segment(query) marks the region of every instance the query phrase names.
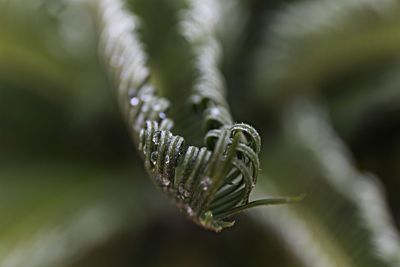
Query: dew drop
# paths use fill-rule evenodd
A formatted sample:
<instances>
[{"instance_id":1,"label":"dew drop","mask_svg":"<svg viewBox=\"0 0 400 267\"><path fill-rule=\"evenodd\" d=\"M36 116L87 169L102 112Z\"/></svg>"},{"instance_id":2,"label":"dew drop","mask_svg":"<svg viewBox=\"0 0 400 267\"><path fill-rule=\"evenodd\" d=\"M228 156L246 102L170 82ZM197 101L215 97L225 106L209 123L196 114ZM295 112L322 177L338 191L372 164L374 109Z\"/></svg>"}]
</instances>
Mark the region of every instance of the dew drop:
<instances>
[{"instance_id":1,"label":"dew drop","mask_svg":"<svg viewBox=\"0 0 400 267\"><path fill-rule=\"evenodd\" d=\"M168 164L169 164L170 160L170 158L167 154L165 158L165 163Z\"/></svg>"},{"instance_id":2,"label":"dew drop","mask_svg":"<svg viewBox=\"0 0 400 267\"><path fill-rule=\"evenodd\" d=\"M170 185L170 180L167 178L162 178L161 182L162 186L166 187Z\"/></svg>"},{"instance_id":3,"label":"dew drop","mask_svg":"<svg viewBox=\"0 0 400 267\"><path fill-rule=\"evenodd\" d=\"M143 152L145 156L147 152L147 147L145 144L143 147Z\"/></svg>"},{"instance_id":4,"label":"dew drop","mask_svg":"<svg viewBox=\"0 0 400 267\"><path fill-rule=\"evenodd\" d=\"M186 199L187 198L190 196L190 192L188 190L184 190L183 195Z\"/></svg>"},{"instance_id":5,"label":"dew drop","mask_svg":"<svg viewBox=\"0 0 400 267\"><path fill-rule=\"evenodd\" d=\"M180 198L183 199L188 198L190 196L190 192L189 191L185 189L183 184L180 184L178 187L178 191L180 195Z\"/></svg>"},{"instance_id":6,"label":"dew drop","mask_svg":"<svg viewBox=\"0 0 400 267\"><path fill-rule=\"evenodd\" d=\"M214 217L212 213L212 212L209 211L205 213L204 212L203 217L208 217L212 219Z\"/></svg>"},{"instance_id":7,"label":"dew drop","mask_svg":"<svg viewBox=\"0 0 400 267\"><path fill-rule=\"evenodd\" d=\"M193 210L189 205L185 205L185 211L188 216L193 216L194 215L194 211Z\"/></svg>"},{"instance_id":8,"label":"dew drop","mask_svg":"<svg viewBox=\"0 0 400 267\"><path fill-rule=\"evenodd\" d=\"M205 177L201 180L200 185L202 186L202 190L205 191L208 189L212 181L211 180L209 177Z\"/></svg>"},{"instance_id":9,"label":"dew drop","mask_svg":"<svg viewBox=\"0 0 400 267\"><path fill-rule=\"evenodd\" d=\"M166 118L166 114L164 112L160 112L162 113L159 113L159 118L161 119L165 119Z\"/></svg>"},{"instance_id":10,"label":"dew drop","mask_svg":"<svg viewBox=\"0 0 400 267\"><path fill-rule=\"evenodd\" d=\"M217 108L212 108L210 111L212 115L219 115L220 114L220 110Z\"/></svg>"},{"instance_id":11,"label":"dew drop","mask_svg":"<svg viewBox=\"0 0 400 267\"><path fill-rule=\"evenodd\" d=\"M150 158L151 163L154 165L155 165L157 160L158 154L157 152L152 152Z\"/></svg>"},{"instance_id":12,"label":"dew drop","mask_svg":"<svg viewBox=\"0 0 400 267\"><path fill-rule=\"evenodd\" d=\"M133 97L130 101L131 106L137 106L139 103L139 99L137 97Z\"/></svg>"},{"instance_id":13,"label":"dew drop","mask_svg":"<svg viewBox=\"0 0 400 267\"><path fill-rule=\"evenodd\" d=\"M161 133L161 131L157 131L155 132L154 132L152 140L155 145L158 145L159 144L159 140Z\"/></svg>"},{"instance_id":14,"label":"dew drop","mask_svg":"<svg viewBox=\"0 0 400 267\"><path fill-rule=\"evenodd\" d=\"M144 135L145 133L145 130L143 129L141 129L139 135L141 139Z\"/></svg>"}]
</instances>

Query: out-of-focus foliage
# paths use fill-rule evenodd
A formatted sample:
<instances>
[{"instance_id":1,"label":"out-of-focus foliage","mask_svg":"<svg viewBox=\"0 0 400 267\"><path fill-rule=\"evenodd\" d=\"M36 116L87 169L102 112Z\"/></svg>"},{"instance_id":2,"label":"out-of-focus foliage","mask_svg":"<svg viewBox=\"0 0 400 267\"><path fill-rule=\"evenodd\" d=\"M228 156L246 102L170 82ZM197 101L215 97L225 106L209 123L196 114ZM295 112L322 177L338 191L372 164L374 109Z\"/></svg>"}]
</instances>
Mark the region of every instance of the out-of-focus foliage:
<instances>
[{"instance_id":1,"label":"out-of-focus foliage","mask_svg":"<svg viewBox=\"0 0 400 267\"><path fill-rule=\"evenodd\" d=\"M262 172L256 194L261 197L306 194L306 200L296 205L259 208L240 217L235 228L218 235L205 232L183 219L153 186L145 174L118 111L115 98L97 57L96 25L89 5L82 1L54 1L0 0L0 266L302 266L400 266L399 228L400 222L400 67L400 3L394 0L361 0L233 1L223 16L219 37L224 46L223 71L228 85L229 99L236 120L252 123L263 136ZM186 114L187 108L181 97L194 80L190 45L179 34L178 25L187 3L182 0L133 0L128 4L141 18L141 35L149 55L154 83L176 102L171 111L182 133L199 142L196 127Z\"/></svg>"}]
</instances>

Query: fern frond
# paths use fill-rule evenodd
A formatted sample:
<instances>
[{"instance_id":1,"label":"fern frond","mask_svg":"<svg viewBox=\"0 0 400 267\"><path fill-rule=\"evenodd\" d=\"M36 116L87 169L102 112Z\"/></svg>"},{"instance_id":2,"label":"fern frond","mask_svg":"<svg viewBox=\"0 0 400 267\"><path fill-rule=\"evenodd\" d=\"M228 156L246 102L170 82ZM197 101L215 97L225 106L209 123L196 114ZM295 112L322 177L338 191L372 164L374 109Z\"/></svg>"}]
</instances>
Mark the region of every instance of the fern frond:
<instances>
[{"instance_id":1,"label":"fern frond","mask_svg":"<svg viewBox=\"0 0 400 267\"><path fill-rule=\"evenodd\" d=\"M399 60L398 49L400 42L400 2L396 0L389 0L385 1L373 0L352 1L342 0L334 1L325 0L321 1L300 1L285 8L271 19L269 17L264 37L264 42L255 56L257 58L253 76L256 88L270 99L270 104L276 104L289 99L294 93L313 93L328 82L355 69L359 70L371 63L382 62L392 63Z\"/></svg>"},{"instance_id":2,"label":"fern frond","mask_svg":"<svg viewBox=\"0 0 400 267\"><path fill-rule=\"evenodd\" d=\"M315 159L319 168L325 175L322 176L333 188L345 196L355 208L366 229L369 231L371 242L379 257L391 266L397 266L400 262L400 237L389 214L389 209L384 200L385 198L383 188L379 181L373 174L361 171L356 168L351 153L329 123L326 112L320 107L313 103L310 102L306 103L295 103L291 108L291 112L287 119L287 125L292 124L289 131L293 131L293 128L297 129L296 133L297 137L303 145L311 154Z\"/></svg>"},{"instance_id":3,"label":"fern frond","mask_svg":"<svg viewBox=\"0 0 400 267\"><path fill-rule=\"evenodd\" d=\"M318 102L305 98L297 101L288 107L283 119L284 129L281 139L274 139L274 146L269 147L268 154L264 154L264 164L267 170L264 174L268 173L269 179L264 179L256 191L262 196L268 193L279 194L288 194L301 187L308 196L301 206L261 210L253 215L260 221L265 223L281 236L296 255L307 266L399 266L400 237L391 217L388 205L385 201L385 193L382 186L374 175L358 169L355 161L349 149L334 130L326 112ZM285 160L286 167L283 171L278 163ZM291 179L295 175L299 179ZM297 243L301 239L301 245Z\"/></svg>"},{"instance_id":4,"label":"fern frond","mask_svg":"<svg viewBox=\"0 0 400 267\"><path fill-rule=\"evenodd\" d=\"M400 8L399 1L383 1L373 0L351 1L310 0L296 2L285 7L267 22L265 39L258 52L253 73L258 95L276 107L276 111L286 112L283 118L284 129L265 151L264 164L271 177L270 184L261 185L261 195L275 188L274 193L286 194L303 186L308 198L300 208L285 207L281 209L261 211L263 220L283 237L298 257L308 266L399 266L400 238L391 217L383 188L372 174L359 170L348 145L340 138L349 136L350 131L355 139L354 129L359 129L363 117L370 121L371 110L382 112L388 109L397 109L399 96L398 67L399 58ZM283 162L287 164L286 168L274 166ZM324 104L330 107L326 110L321 108ZM304 242L299 246L297 239ZM292 179L296 174L299 179ZM330 117L337 120L331 122Z\"/></svg>"},{"instance_id":5,"label":"fern frond","mask_svg":"<svg viewBox=\"0 0 400 267\"><path fill-rule=\"evenodd\" d=\"M234 222L224 222L224 218L252 206L293 202L295 199L287 198L249 203L249 196L255 184L259 169L258 155L261 145L260 137L254 128L244 123L234 123L226 99L226 90L222 76L218 69L218 62L221 55L221 47L214 35L221 7L217 1L190 1L182 23L183 34L195 50L198 75L190 99L196 111L201 111L206 132L205 141L206 147L199 148L185 144L185 138L172 134L173 120L167 117L170 102L159 94L149 81L150 72L146 65L147 57L142 44L137 37L137 31L139 20L136 16L127 12L120 1L102 0L96 3L100 32L101 30L99 51L102 56L117 89L120 106L129 126L134 141L142 152L145 166L153 181L175 204L187 217L206 228L219 231L225 227L232 226Z\"/></svg>"}]
</instances>

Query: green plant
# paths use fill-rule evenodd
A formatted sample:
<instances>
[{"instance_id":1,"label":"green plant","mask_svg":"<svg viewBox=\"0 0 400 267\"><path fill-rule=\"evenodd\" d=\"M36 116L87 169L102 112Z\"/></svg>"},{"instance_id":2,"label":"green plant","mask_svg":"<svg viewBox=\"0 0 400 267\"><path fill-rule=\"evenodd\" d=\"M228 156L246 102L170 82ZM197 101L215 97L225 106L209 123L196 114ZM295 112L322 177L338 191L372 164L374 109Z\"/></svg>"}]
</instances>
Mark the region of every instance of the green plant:
<instances>
[{"instance_id":1,"label":"green plant","mask_svg":"<svg viewBox=\"0 0 400 267\"><path fill-rule=\"evenodd\" d=\"M194 110L200 113L206 133L204 140L207 147L186 146L184 138L172 134L173 121L167 117L170 102L164 97L156 96L160 93L151 85L150 72L146 65L147 56L137 36L137 27L140 19L124 10L123 2L102 0L95 2L99 19L100 37L100 52L114 82L122 112L128 124L134 141L142 152L145 166L155 183L175 204L187 217L203 227L217 231L232 226L233 222L222 221L227 217L254 206L291 203L302 198L279 198L265 199L249 202L250 193L255 185L259 170L258 154L261 148L260 136L254 128L245 123L234 123L225 97L226 91L222 77L218 69L218 59L220 55L221 47L214 35L221 7L216 1L191 2L182 22L183 33L190 44L194 48L197 77L189 96Z\"/></svg>"},{"instance_id":2,"label":"green plant","mask_svg":"<svg viewBox=\"0 0 400 267\"><path fill-rule=\"evenodd\" d=\"M98 1L26 0L0 0L0 265L10 267L97 266L301 266L398 267L400 262L399 211L400 108L399 55L399 2L395 0L363 0L217 1L218 9L207 1L199 0L208 19L196 19L192 0L125 0L128 20L114 28L122 31L134 14L135 30L123 36L133 36L141 48L119 46L117 40L97 44L102 12L91 13ZM246 145L256 154L260 167L256 188L249 187L254 198L296 195L303 191L308 196L298 204L254 209L238 214L237 226L217 235L192 225L156 189L167 183L173 189L170 198L182 195L171 180L155 179L153 168L168 177L173 171L166 162L176 155L169 140L182 149L175 174L184 177L190 156L213 155L219 135L229 133L225 143L233 141ZM145 99L155 101L151 105L136 95L123 96L119 99L126 122L121 117L112 88L127 86L120 83L120 64L127 65L141 58L143 64L132 64L128 70L136 75ZM231 138L232 127L222 128L218 134L214 129L237 120L255 125L264 142L260 151L243 139L250 127ZM165 131L155 131L156 123L143 124L144 114L164 123ZM132 48L140 57L118 57L124 50ZM134 106L151 113L139 112L133 121L129 121ZM101 55L118 55L98 62L98 47ZM206 96L219 101L205 101L210 107L199 101ZM236 157L242 153L222 145ZM186 201L177 200L184 214ZM103 66L110 75L111 87L103 71ZM137 131L130 127L141 120ZM249 161L248 170L252 173L253 164ZM151 180L142 165L147 165ZM250 183L244 178L243 188ZM140 146L140 154L133 151Z\"/></svg>"}]
</instances>

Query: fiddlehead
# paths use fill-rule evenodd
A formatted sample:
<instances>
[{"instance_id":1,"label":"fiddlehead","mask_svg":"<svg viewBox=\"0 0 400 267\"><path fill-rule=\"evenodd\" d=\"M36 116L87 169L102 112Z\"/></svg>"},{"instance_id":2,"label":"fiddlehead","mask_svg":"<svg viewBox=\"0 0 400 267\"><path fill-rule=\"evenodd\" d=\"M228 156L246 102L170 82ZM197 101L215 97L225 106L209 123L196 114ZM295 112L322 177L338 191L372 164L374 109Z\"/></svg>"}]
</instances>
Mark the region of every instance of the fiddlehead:
<instances>
[{"instance_id":1,"label":"fiddlehead","mask_svg":"<svg viewBox=\"0 0 400 267\"><path fill-rule=\"evenodd\" d=\"M217 1L194 1L182 23L183 34L195 50L198 75L191 98L194 107L202 113L206 131L205 140L206 147L200 148L186 145L183 137L172 134L173 121L167 117L169 101L157 95L157 91L149 82L150 72L146 66L146 54L135 32L138 24L138 18L124 10L121 1L99 0L96 4L100 33L99 51L117 90L120 107L128 123L134 141L142 153L145 166L153 181L175 204L184 213L195 222L207 228L217 231L234 224L231 222L225 222L223 219L246 208L259 205L287 203L296 199L283 198L249 202L249 195L256 182L259 166L258 154L261 146L260 137L254 128L244 123L234 124L225 97L225 88L221 73L217 70L221 47L214 36L219 10L204 10L204 8L217 8Z\"/></svg>"}]
</instances>

